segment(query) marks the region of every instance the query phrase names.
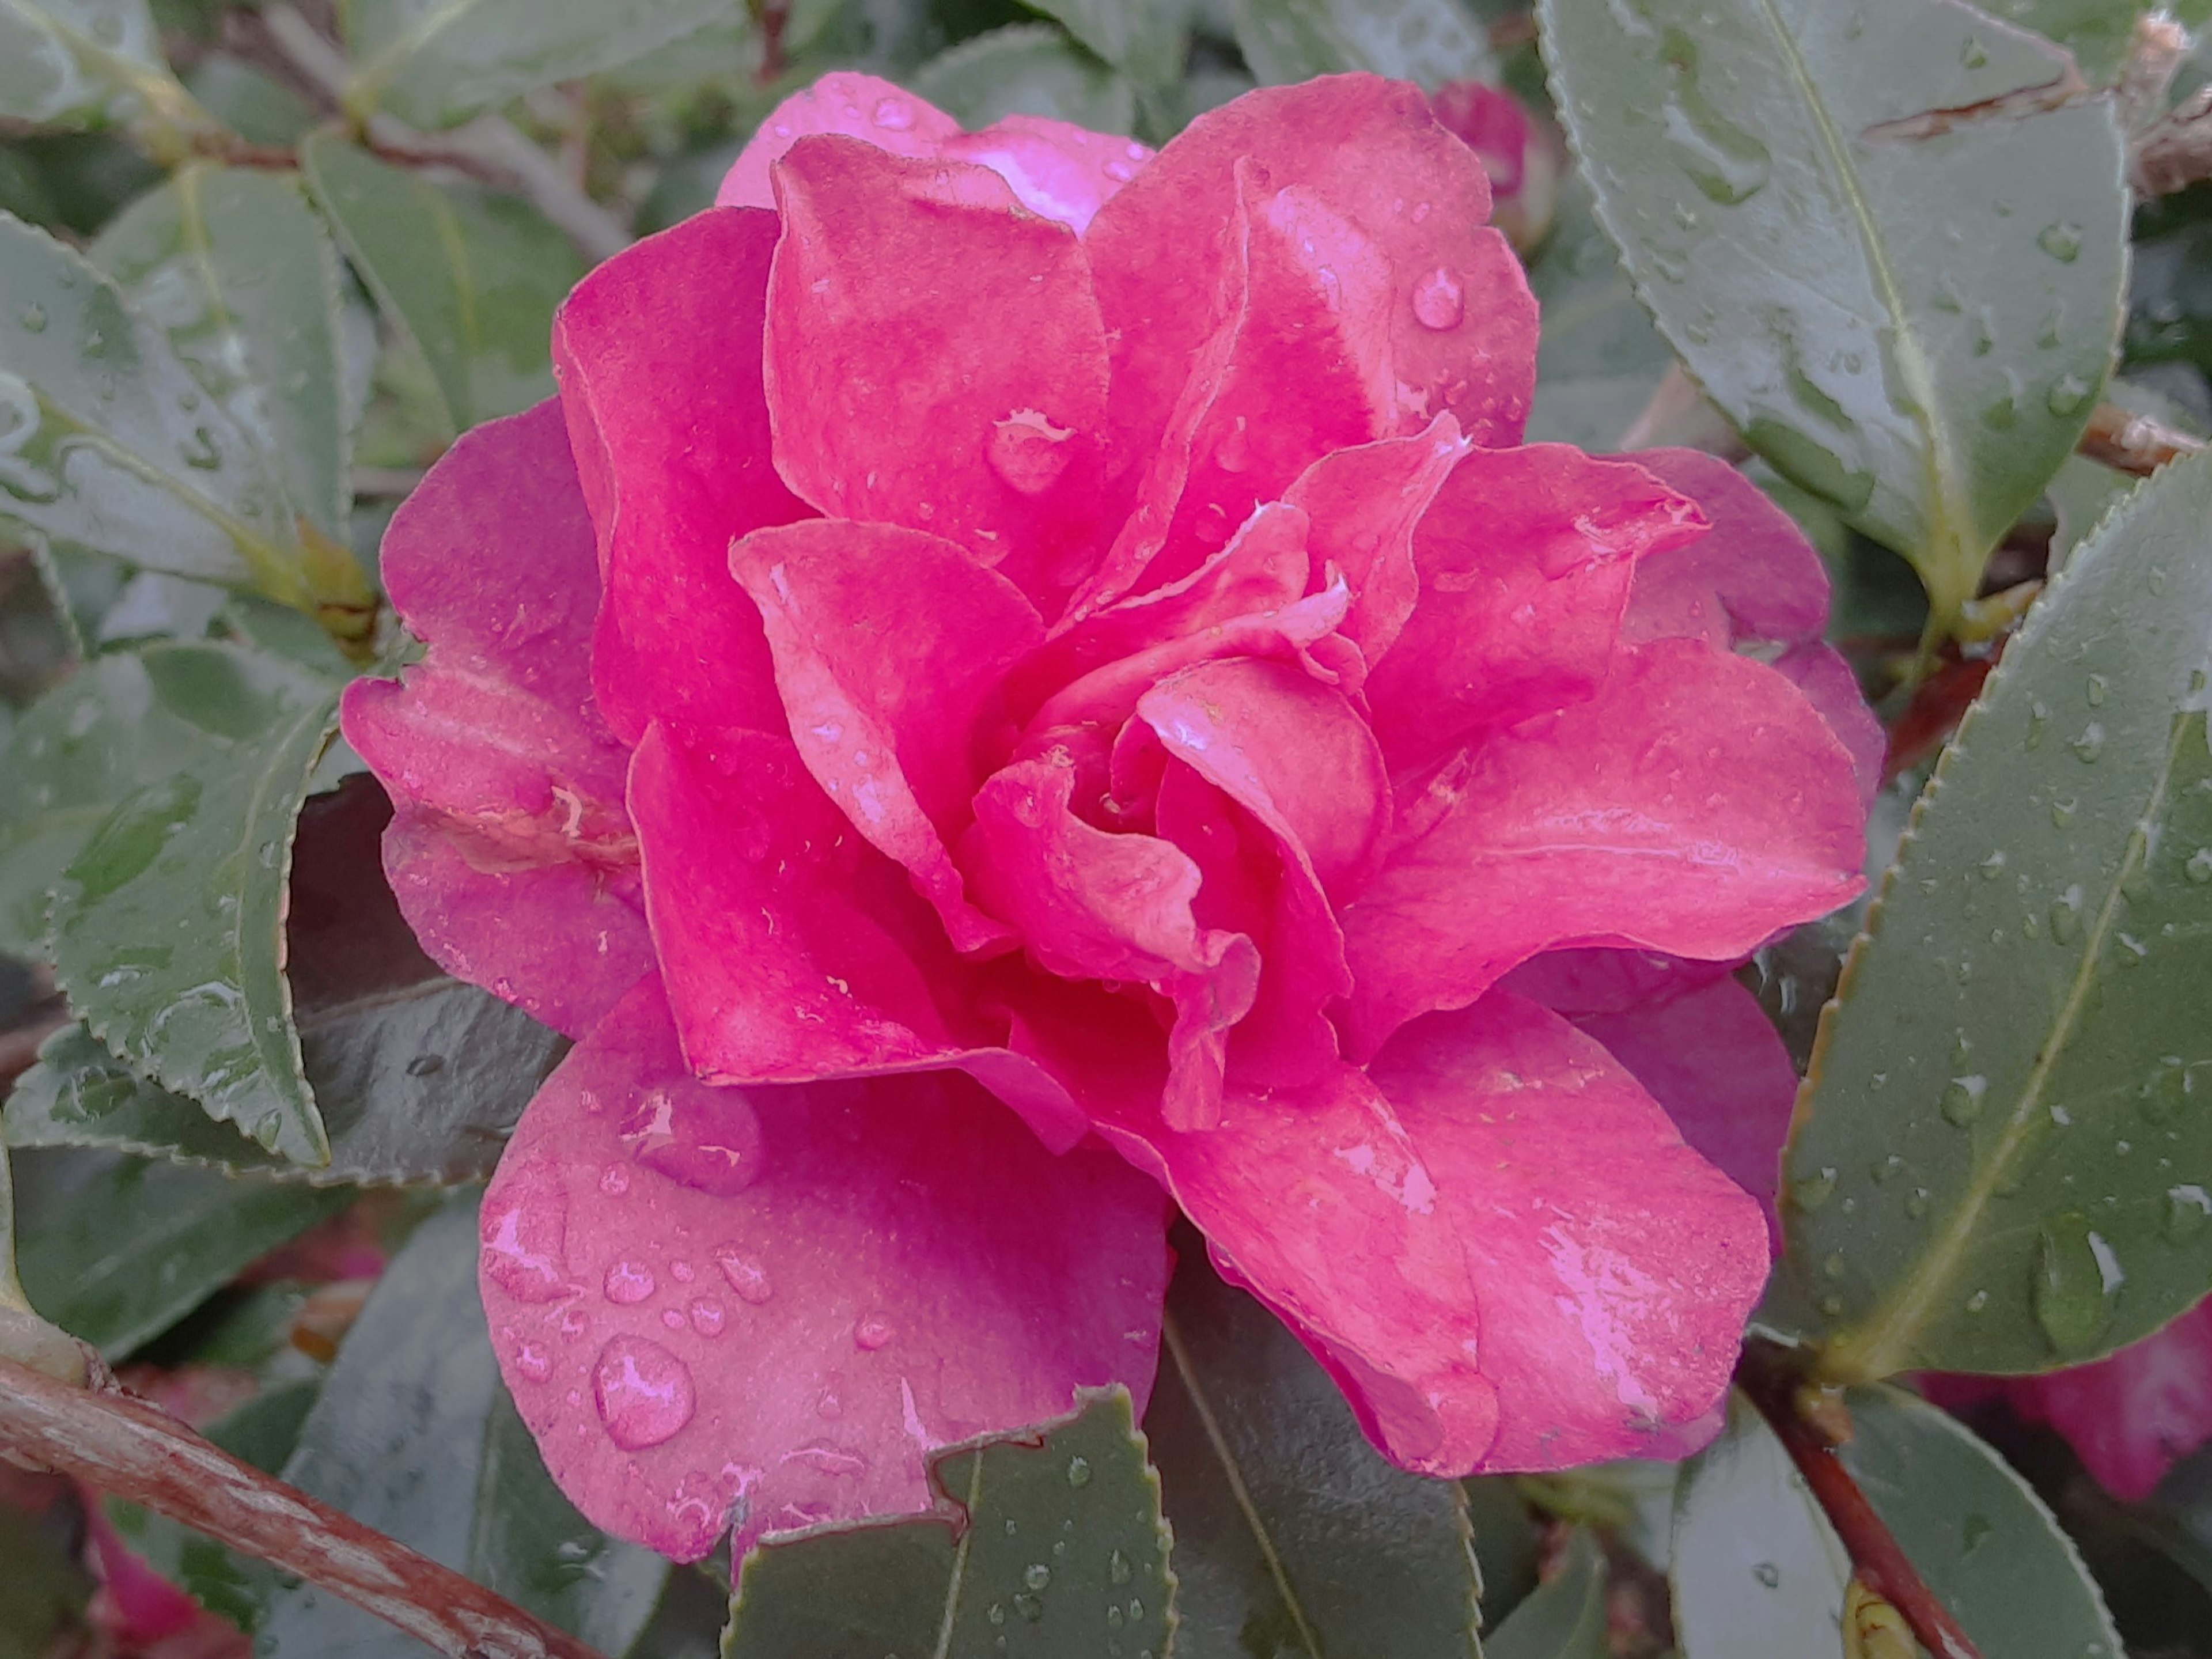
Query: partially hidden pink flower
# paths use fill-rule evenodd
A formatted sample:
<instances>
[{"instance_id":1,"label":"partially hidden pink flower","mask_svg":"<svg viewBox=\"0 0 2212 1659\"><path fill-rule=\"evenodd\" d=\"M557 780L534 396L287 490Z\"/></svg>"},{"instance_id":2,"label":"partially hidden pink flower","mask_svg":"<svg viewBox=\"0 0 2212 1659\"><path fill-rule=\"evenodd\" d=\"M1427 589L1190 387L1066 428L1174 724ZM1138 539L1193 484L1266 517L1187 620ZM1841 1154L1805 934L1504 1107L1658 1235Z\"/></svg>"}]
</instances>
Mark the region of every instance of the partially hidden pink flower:
<instances>
[{"instance_id":1,"label":"partially hidden pink flower","mask_svg":"<svg viewBox=\"0 0 2212 1659\"><path fill-rule=\"evenodd\" d=\"M504 1374L562 1486L598 1523L685 1558L769 1530L927 1507L933 1448L1067 1408L1079 1385L1127 1383L1142 1404L1156 1363L1170 1199L1341 1383L1374 1440L1409 1468L1455 1476L1678 1448L1708 1431L1769 1255L1732 1149L1690 1125L1708 1095L1772 1100L1745 994L1711 966L1857 891L1878 735L1840 664L1818 643L1827 591L1816 556L1744 480L1707 458L1517 447L1533 380L1536 314L1480 165L1410 87L1352 76L1254 94L1204 117L1157 155L1126 140L1021 118L975 135L887 83L833 75L777 110L737 164L720 205L610 260L567 301L556 326L559 402L470 434L395 517L383 551L389 591L427 647L401 680L352 688L344 728L397 804L384 855L426 946L469 977L580 1040L531 1104L483 1204L483 1291ZM1680 1065L1636 1009L1757 1053L1764 1083ZM1608 963L1689 989L1603 1002Z\"/></svg>"},{"instance_id":2,"label":"partially hidden pink flower","mask_svg":"<svg viewBox=\"0 0 2212 1659\"><path fill-rule=\"evenodd\" d=\"M1431 106L1438 122L1473 149L1485 167L1493 194L1492 221L1523 254L1532 251L1546 239L1555 218L1559 180L1566 164L1565 147L1556 129L1532 117L1517 98L1504 88L1475 80L1443 84L1431 97Z\"/></svg>"}]
</instances>

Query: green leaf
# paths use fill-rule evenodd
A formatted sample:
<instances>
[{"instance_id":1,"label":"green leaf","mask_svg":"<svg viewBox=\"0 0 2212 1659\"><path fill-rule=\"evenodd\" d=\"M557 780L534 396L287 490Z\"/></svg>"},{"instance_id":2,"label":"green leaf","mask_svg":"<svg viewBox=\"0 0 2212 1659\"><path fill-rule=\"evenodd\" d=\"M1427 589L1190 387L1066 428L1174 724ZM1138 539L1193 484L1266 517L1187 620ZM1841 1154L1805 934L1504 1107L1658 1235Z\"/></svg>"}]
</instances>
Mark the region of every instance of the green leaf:
<instances>
[{"instance_id":1,"label":"green leaf","mask_svg":"<svg viewBox=\"0 0 2212 1659\"><path fill-rule=\"evenodd\" d=\"M1603 1551L1588 1528L1577 1528L1570 1539L1564 1564L1554 1577L1540 1585L1484 1643L1486 1659L1608 1659L1607 1565Z\"/></svg>"},{"instance_id":2,"label":"green leaf","mask_svg":"<svg viewBox=\"0 0 2212 1659\"><path fill-rule=\"evenodd\" d=\"M1389 1465L1366 1441L1341 1391L1286 1328L1249 1295L1222 1282L1198 1249L1187 1251L1170 1296L1161 1368L1145 1422L1176 1543L1181 1649L1202 1653L1389 1654L1398 1659L1474 1653L1480 1584L1464 1492L1458 1483L1409 1474Z\"/></svg>"},{"instance_id":3,"label":"green leaf","mask_svg":"<svg viewBox=\"0 0 2212 1659\"><path fill-rule=\"evenodd\" d=\"M2122 137L2108 99L2051 102L2069 62L2056 48L1990 22L1956 0L1540 0L1545 46L1560 113L1595 194L1597 217L1623 250L1641 296L1693 375L1755 448L1801 483L1843 507L1853 525L1913 560L1946 626L1975 591L1988 554L2074 447L2107 372L2120 316L2129 203Z\"/></svg>"},{"instance_id":4,"label":"green leaf","mask_svg":"<svg viewBox=\"0 0 2212 1659\"><path fill-rule=\"evenodd\" d=\"M1248 64L1262 84L1284 84L1328 74L1359 70L1419 82L1427 90L1455 80L1491 77L1494 69L1485 33L1458 0L1235 0L1236 37Z\"/></svg>"},{"instance_id":5,"label":"green leaf","mask_svg":"<svg viewBox=\"0 0 2212 1659\"><path fill-rule=\"evenodd\" d=\"M195 162L127 209L103 230L89 253L145 315L167 331L171 343L213 399L278 463L292 508L308 515L325 534L343 540L350 497L339 382L337 265L334 251L294 176Z\"/></svg>"},{"instance_id":6,"label":"green leaf","mask_svg":"<svg viewBox=\"0 0 2212 1659\"><path fill-rule=\"evenodd\" d=\"M1876 1387L1847 1394L1855 1433L1840 1458L1914 1565L1983 1653L2115 1659L2124 1652L2094 1582L2038 1496L1997 1455L1945 1413L1899 1389ZM1838 1643L1850 1559L1756 1409L1734 1399L1723 1437L1687 1465L1676 1505L1671 1577L1682 1659L1770 1659Z\"/></svg>"},{"instance_id":7,"label":"green leaf","mask_svg":"<svg viewBox=\"0 0 2212 1659\"><path fill-rule=\"evenodd\" d=\"M24 1311L30 1307L16 1267L15 1246L15 1222L12 1169L4 1146L0 1146L0 1307Z\"/></svg>"},{"instance_id":8,"label":"green leaf","mask_svg":"<svg viewBox=\"0 0 2212 1659\"><path fill-rule=\"evenodd\" d=\"M1637 297L1616 250L1591 213L1587 186L1571 172L1559 179L1556 226L1527 273L1541 313L1537 383L1526 434L1530 442L1567 442L1594 452L1613 452L1675 361Z\"/></svg>"},{"instance_id":9,"label":"green leaf","mask_svg":"<svg viewBox=\"0 0 2212 1659\"><path fill-rule=\"evenodd\" d=\"M236 585L252 585L288 603L307 597L294 529L276 465L180 362L162 331L128 303L118 287L88 262L41 232L0 216L0 514L62 544L112 556L143 568Z\"/></svg>"},{"instance_id":10,"label":"green leaf","mask_svg":"<svg viewBox=\"0 0 2212 1659\"><path fill-rule=\"evenodd\" d=\"M2138 19L2154 10L2166 10L2192 27L2201 27L2212 14L2203 0L2186 0L2181 4L2164 3L2164 0L1980 0L1980 9L1996 17L2034 31L2071 51L2082 74L2092 85L2101 86L2115 82L2127 58L2133 30Z\"/></svg>"},{"instance_id":11,"label":"green leaf","mask_svg":"<svg viewBox=\"0 0 2212 1659\"><path fill-rule=\"evenodd\" d=\"M1134 91L1128 80L1072 45L1065 35L1048 24L1008 26L968 39L921 66L907 82L914 92L975 131L1017 112L1064 120L1100 132L1129 132L1135 120Z\"/></svg>"},{"instance_id":12,"label":"green leaf","mask_svg":"<svg viewBox=\"0 0 2212 1659\"><path fill-rule=\"evenodd\" d=\"M298 143L319 120L315 108L291 88L245 60L218 51L201 59L184 76L187 88L210 112L250 143L288 149Z\"/></svg>"},{"instance_id":13,"label":"green leaf","mask_svg":"<svg viewBox=\"0 0 2212 1659\"><path fill-rule=\"evenodd\" d=\"M347 42L356 65L344 94L346 108L359 118L381 107L421 127L445 128L538 88L614 68L729 15L729 0L348 0L343 7Z\"/></svg>"},{"instance_id":14,"label":"green leaf","mask_svg":"<svg viewBox=\"0 0 2212 1659\"><path fill-rule=\"evenodd\" d=\"M560 232L517 198L436 186L405 170L386 164L334 134L319 133L307 139L301 150L304 178L380 307L406 329L428 362L455 429L524 409L552 393L549 337L554 309L584 271L580 258Z\"/></svg>"},{"instance_id":15,"label":"green leaf","mask_svg":"<svg viewBox=\"0 0 2212 1659\"><path fill-rule=\"evenodd\" d=\"M17 1155L19 1217L18 1262L24 1287L43 1316L116 1360L169 1328L259 1256L350 1204L354 1193L241 1179L100 1153L36 1152Z\"/></svg>"},{"instance_id":16,"label":"green leaf","mask_svg":"<svg viewBox=\"0 0 2212 1659\"><path fill-rule=\"evenodd\" d=\"M1190 6L1188 0L1021 0L1030 9L1058 20L1075 39L1100 58L1148 88L1169 88L1182 78L1187 50ZM1102 129L1109 131L1127 131L1126 125Z\"/></svg>"},{"instance_id":17,"label":"green leaf","mask_svg":"<svg viewBox=\"0 0 2212 1659\"><path fill-rule=\"evenodd\" d=\"M0 1659L45 1659L78 1649L61 1638L64 1628L78 1620L94 1586L65 1548L55 1528L7 1502L0 1502L0 1559L9 1569L0 1576Z\"/></svg>"},{"instance_id":18,"label":"green leaf","mask_svg":"<svg viewBox=\"0 0 2212 1659\"><path fill-rule=\"evenodd\" d=\"M1176 1623L1168 1533L1159 1516L1159 1480L1146 1462L1146 1438L1133 1427L1126 1389L1087 1394L1076 1414L1023 1434L941 1449L931 1460L940 1504L931 1516L812 1531L757 1545L741 1563L723 1644L724 1659L875 1659L956 1654L1079 1659L1166 1653Z\"/></svg>"},{"instance_id":19,"label":"green leaf","mask_svg":"<svg viewBox=\"0 0 2212 1659\"><path fill-rule=\"evenodd\" d=\"M478 1295L476 1200L453 1201L422 1225L386 1271L341 1348L282 1476L289 1484L495 1591L605 1652L621 1653L649 1619L667 1574L667 1564L647 1550L607 1537L582 1519L553 1485L501 1382ZM422 1650L409 1635L304 1583L276 1597L258 1629L258 1654L314 1656L342 1651L358 1659L411 1659Z\"/></svg>"},{"instance_id":20,"label":"green leaf","mask_svg":"<svg viewBox=\"0 0 2212 1659\"><path fill-rule=\"evenodd\" d=\"M2019 1373L2081 1363L2150 1333L2212 1289L2212 1023L2204 1018L2204 987L2212 981L2212 754L2204 719L2212 597L2212 455L2172 465L2108 516L2035 606L1938 766L1824 1020L1785 1158L1787 1243L1773 1312L1822 1340L1826 1373L1851 1382L1917 1369Z\"/></svg>"},{"instance_id":21,"label":"green leaf","mask_svg":"<svg viewBox=\"0 0 2212 1659\"><path fill-rule=\"evenodd\" d=\"M158 31L144 0L0 0L0 118L43 125L80 126L128 125L167 131L219 130L172 76L162 57Z\"/></svg>"},{"instance_id":22,"label":"green leaf","mask_svg":"<svg viewBox=\"0 0 2212 1659\"><path fill-rule=\"evenodd\" d=\"M58 979L91 1032L153 1079L293 1161L321 1167L331 1157L328 1139L305 1079L282 961L288 869L295 825L313 769L335 724L337 686L286 659L211 641L149 646L139 658L152 697L191 731L177 770L126 797L82 845L56 890L52 914L53 957Z\"/></svg>"}]
</instances>

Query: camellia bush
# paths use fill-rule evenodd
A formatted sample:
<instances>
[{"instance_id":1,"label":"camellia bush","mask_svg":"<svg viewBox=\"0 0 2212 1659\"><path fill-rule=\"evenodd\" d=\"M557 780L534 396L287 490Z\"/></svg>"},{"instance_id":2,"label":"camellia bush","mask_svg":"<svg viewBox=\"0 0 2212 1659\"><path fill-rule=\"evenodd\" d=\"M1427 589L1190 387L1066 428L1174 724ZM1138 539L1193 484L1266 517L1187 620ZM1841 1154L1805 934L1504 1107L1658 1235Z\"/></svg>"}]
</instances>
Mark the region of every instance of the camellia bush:
<instances>
[{"instance_id":1,"label":"camellia bush","mask_svg":"<svg viewBox=\"0 0 2212 1659\"><path fill-rule=\"evenodd\" d=\"M2212 9L2106 0L0 0L0 1659L711 1655L742 1659L2172 1659L2212 1655Z\"/></svg>"}]
</instances>

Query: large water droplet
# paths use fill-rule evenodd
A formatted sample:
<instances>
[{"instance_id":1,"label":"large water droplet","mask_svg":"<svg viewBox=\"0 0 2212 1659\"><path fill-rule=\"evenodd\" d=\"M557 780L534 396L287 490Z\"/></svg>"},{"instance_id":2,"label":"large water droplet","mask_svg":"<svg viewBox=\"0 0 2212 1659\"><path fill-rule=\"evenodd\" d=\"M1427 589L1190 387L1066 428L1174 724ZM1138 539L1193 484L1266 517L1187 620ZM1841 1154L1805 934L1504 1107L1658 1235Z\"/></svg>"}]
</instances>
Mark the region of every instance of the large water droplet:
<instances>
[{"instance_id":1,"label":"large water droplet","mask_svg":"<svg viewBox=\"0 0 2212 1659\"><path fill-rule=\"evenodd\" d=\"M876 1352L887 1346L895 1336L895 1329L890 1321L881 1313L871 1313L857 1322L854 1328L854 1340L856 1347L865 1352Z\"/></svg>"},{"instance_id":2,"label":"large water droplet","mask_svg":"<svg viewBox=\"0 0 2212 1659\"><path fill-rule=\"evenodd\" d=\"M2087 724L2081 733L2068 744L2078 759L2086 764L2094 764L2099 759L2106 744L2107 734L2100 722L2092 720Z\"/></svg>"},{"instance_id":3,"label":"large water droplet","mask_svg":"<svg viewBox=\"0 0 2212 1659\"><path fill-rule=\"evenodd\" d=\"M483 1273L495 1284L520 1301L536 1303L555 1301L572 1291L565 1272L567 1197L559 1171L546 1162L529 1163L495 1183L483 1202L478 1224Z\"/></svg>"},{"instance_id":4,"label":"large water droplet","mask_svg":"<svg viewBox=\"0 0 2212 1659\"><path fill-rule=\"evenodd\" d=\"M2045 406L2052 415L2063 417L2076 411L2087 401L2091 392L2088 383L2078 376L2068 373L2053 382L2046 393Z\"/></svg>"},{"instance_id":5,"label":"large water droplet","mask_svg":"<svg viewBox=\"0 0 2212 1659\"><path fill-rule=\"evenodd\" d=\"M623 1450L639 1450L666 1442L690 1421L696 1408L696 1389L690 1371L672 1352L649 1339L623 1335L609 1342L595 1361L592 1378L594 1403L610 1438Z\"/></svg>"},{"instance_id":6,"label":"large water droplet","mask_svg":"<svg viewBox=\"0 0 2212 1659\"><path fill-rule=\"evenodd\" d=\"M732 1196L750 1185L758 1174L761 1155L760 1128L751 1106L739 1091L717 1088L688 1079L647 1091L629 1108L619 1133L635 1162L680 1184L716 1196Z\"/></svg>"},{"instance_id":7,"label":"large water droplet","mask_svg":"<svg viewBox=\"0 0 2212 1659\"><path fill-rule=\"evenodd\" d=\"M991 469L1008 487L1025 496L1037 497L1049 489L1065 471L1073 455L1073 428L1058 426L1036 410L1019 409L996 422L985 441L985 457Z\"/></svg>"},{"instance_id":8,"label":"large water droplet","mask_svg":"<svg viewBox=\"0 0 2212 1659\"><path fill-rule=\"evenodd\" d=\"M2082 245L2082 233L2079 225L2069 221L2058 221L2045 227L2037 234L2037 245L2047 255L2063 263L2071 263L2079 256Z\"/></svg>"},{"instance_id":9,"label":"large water droplet","mask_svg":"<svg viewBox=\"0 0 2212 1659\"><path fill-rule=\"evenodd\" d=\"M1464 316L1464 287L1448 269L1440 266L1418 279L1413 287L1411 303L1417 320L1425 328L1437 331L1446 331L1457 328Z\"/></svg>"},{"instance_id":10,"label":"large water droplet","mask_svg":"<svg viewBox=\"0 0 2212 1659\"><path fill-rule=\"evenodd\" d=\"M1988 1085L1987 1077L1978 1074L1952 1078L1941 1099L1940 1109L1946 1120L1958 1127L1967 1127L1978 1118L1984 1108Z\"/></svg>"},{"instance_id":11,"label":"large water droplet","mask_svg":"<svg viewBox=\"0 0 2212 1659\"><path fill-rule=\"evenodd\" d=\"M2032 1294L2036 1319L2052 1345L2063 1354L2092 1346L2110 1322L2110 1299L2125 1278L2107 1243L2092 1229L2087 1218L2075 1212L2054 1218L2039 1233L2037 1271Z\"/></svg>"},{"instance_id":12,"label":"large water droplet","mask_svg":"<svg viewBox=\"0 0 2212 1659\"><path fill-rule=\"evenodd\" d=\"M1049 1586L1051 1580L1051 1571L1048 1565L1040 1563L1033 1564L1025 1569L1024 1575L1024 1583L1030 1590L1042 1591Z\"/></svg>"},{"instance_id":13,"label":"large water droplet","mask_svg":"<svg viewBox=\"0 0 2212 1659\"><path fill-rule=\"evenodd\" d=\"M604 1292L608 1300L623 1305L634 1304L650 1297L657 1288L656 1279L650 1269L639 1262L626 1260L618 1261L607 1269L604 1280Z\"/></svg>"},{"instance_id":14,"label":"large water droplet","mask_svg":"<svg viewBox=\"0 0 2212 1659\"><path fill-rule=\"evenodd\" d=\"M2051 904L2050 916L2052 934L2055 941L2061 945L2071 945L2079 937L2083 899L2082 889L2076 884L2070 886Z\"/></svg>"},{"instance_id":15,"label":"large water droplet","mask_svg":"<svg viewBox=\"0 0 2212 1659\"><path fill-rule=\"evenodd\" d=\"M717 1247L712 1255L732 1289L744 1300L753 1306L767 1303L773 1295L773 1287L765 1267L757 1258L751 1257L732 1244Z\"/></svg>"},{"instance_id":16,"label":"large water droplet","mask_svg":"<svg viewBox=\"0 0 2212 1659\"><path fill-rule=\"evenodd\" d=\"M2169 1243L2185 1243L2196 1239L2212 1222L2212 1196L2202 1185L2185 1184L2168 1188L2163 1232Z\"/></svg>"}]
</instances>

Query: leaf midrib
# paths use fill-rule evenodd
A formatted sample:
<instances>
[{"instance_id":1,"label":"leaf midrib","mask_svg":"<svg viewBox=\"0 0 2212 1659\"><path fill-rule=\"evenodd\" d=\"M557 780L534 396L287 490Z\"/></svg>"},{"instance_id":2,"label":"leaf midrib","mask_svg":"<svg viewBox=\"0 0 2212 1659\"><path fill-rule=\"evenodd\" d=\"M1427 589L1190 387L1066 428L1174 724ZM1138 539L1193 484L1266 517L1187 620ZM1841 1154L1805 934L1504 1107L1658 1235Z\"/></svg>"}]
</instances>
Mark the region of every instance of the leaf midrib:
<instances>
[{"instance_id":1,"label":"leaf midrib","mask_svg":"<svg viewBox=\"0 0 2212 1659\"><path fill-rule=\"evenodd\" d=\"M1759 14L1768 27L1799 95L1812 118L1814 132L1857 228L1869 273L1895 327L1893 359L1911 400L1913 416L1928 443L1928 481L1937 521L1930 526L1929 583L1938 611L1970 596L1948 594L1939 586L1950 563L1944 555L1962 550L1972 557L1972 514L1960 495L1960 472L1953 434L1940 416L1933 366L1923 349L1849 147L1773 0L1753 0Z\"/></svg>"},{"instance_id":2,"label":"leaf midrib","mask_svg":"<svg viewBox=\"0 0 2212 1659\"><path fill-rule=\"evenodd\" d=\"M2131 832L2094 921L2085 934L2081 961L2027 1077L2020 1098L1984 1168L1972 1178L1944 1230L1899 1287L1860 1328L1873 1334L1864 1346L1844 1334L1828 1343L1823 1370L1856 1381L1878 1379L1909 1368L1911 1346L1973 1239L2007 1173L2048 1119L2039 1112L2045 1090L2075 1030L2097 979L2106 942L2114 929L2124 886L2148 851L2151 836ZM2157 823L2192 725L2188 710L2173 715L2169 741L2137 825Z\"/></svg>"}]
</instances>

